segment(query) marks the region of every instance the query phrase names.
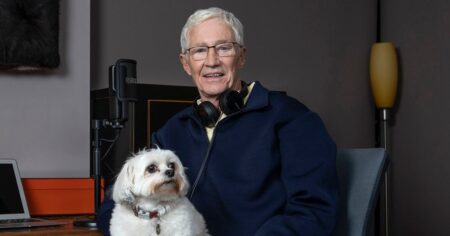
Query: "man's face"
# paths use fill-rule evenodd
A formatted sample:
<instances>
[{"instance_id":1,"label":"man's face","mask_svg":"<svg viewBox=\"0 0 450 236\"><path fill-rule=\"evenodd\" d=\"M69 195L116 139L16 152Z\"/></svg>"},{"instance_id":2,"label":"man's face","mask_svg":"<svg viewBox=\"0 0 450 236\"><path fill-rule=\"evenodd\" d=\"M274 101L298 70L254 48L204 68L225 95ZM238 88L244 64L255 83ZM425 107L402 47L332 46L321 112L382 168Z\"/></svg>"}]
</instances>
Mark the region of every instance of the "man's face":
<instances>
[{"instance_id":1,"label":"man's face","mask_svg":"<svg viewBox=\"0 0 450 236\"><path fill-rule=\"evenodd\" d=\"M238 77L238 70L244 65L245 59L245 48L240 48L236 45L236 55L227 57L219 57L213 48L209 48L205 60L193 60L189 53L185 54L180 54L180 60L186 73L191 76L198 90L202 100L210 100L214 101L224 91L229 88L236 89L240 88L240 81ZM229 26L221 20L216 18L212 18L194 27L189 31L188 38L189 43L188 48L203 46L212 46L223 43L230 42L235 42L234 34L230 26Z\"/></svg>"}]
</instances>

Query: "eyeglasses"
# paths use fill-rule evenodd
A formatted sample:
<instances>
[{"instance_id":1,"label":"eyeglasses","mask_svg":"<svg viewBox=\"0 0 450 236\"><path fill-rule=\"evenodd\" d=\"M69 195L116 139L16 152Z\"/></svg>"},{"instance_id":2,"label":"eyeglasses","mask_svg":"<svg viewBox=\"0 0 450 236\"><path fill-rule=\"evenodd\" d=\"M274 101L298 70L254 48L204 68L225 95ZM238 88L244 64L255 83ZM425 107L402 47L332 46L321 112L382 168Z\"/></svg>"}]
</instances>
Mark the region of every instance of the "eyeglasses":
<instances>
[{"instance_id":1,"label":"eyeglasses","mask_svg":"<svg viewBox=\"0 0 450 236\"><path fill-rule=\"evenodd\" d=\"M215 53L220 57L230 57L236 55L237 50L236 49L235 45L237 45L241 48L242 46L236 42L226 42L228 43L223 43L211 46L192 47L186 50L186 54L188 52L192 59L198 61L206 59L207 56L210 48L214 48Z\"/></svg>"}]
</instances>

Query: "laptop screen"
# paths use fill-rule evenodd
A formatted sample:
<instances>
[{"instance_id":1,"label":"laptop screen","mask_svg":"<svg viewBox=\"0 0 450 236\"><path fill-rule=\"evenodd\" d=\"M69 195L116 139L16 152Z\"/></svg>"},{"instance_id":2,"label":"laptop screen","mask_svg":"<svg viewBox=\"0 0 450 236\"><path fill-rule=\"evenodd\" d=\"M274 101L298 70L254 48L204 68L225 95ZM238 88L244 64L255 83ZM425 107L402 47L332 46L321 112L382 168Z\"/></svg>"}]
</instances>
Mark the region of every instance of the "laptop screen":
<instances>
[{"instance_id":1,"label":"laptop screen","mask_svg":"<svg viewBox=\"0 0 450 236\"><path fill-rule=\"evenodd\" d=\"M0 189L4 190L0 196L0 214L24 213L24 211L22 206L19 192L17 187L17 183L14 172L13 165L11 164L0 164Z\"/></svg>"},{"instance_id":2,"label":"laptop screen","mask_svg":"<svg viewBox=\"0 0 450 236\"><path fill-rule=\"evenodd\" d=\"M24 194L20 176L18 170L15 160L0 160L0 189L2 189L0 196L0 219L13 219L28 218L29 214Z\"/></svg>"}]
</instances>

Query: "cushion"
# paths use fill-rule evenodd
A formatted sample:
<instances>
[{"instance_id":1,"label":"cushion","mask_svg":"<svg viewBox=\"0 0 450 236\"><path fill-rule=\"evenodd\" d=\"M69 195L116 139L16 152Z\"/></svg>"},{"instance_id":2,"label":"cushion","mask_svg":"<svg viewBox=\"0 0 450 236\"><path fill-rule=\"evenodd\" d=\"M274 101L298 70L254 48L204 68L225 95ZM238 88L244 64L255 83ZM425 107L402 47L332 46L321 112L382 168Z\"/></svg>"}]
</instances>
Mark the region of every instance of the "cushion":
<instances>
[{"instance_id":1,"label":"cushion","mask_svg":"<svg viewBox=\"0 0 450 236\"><path fill-rule=\"evenodd\" d=\"M54 68L58 66L60 62L58 41L59 21L59 0L0 0L0 66L3 68L11 68L23 66L28 67L35 67Z\"/></svg>"}]
</instances>

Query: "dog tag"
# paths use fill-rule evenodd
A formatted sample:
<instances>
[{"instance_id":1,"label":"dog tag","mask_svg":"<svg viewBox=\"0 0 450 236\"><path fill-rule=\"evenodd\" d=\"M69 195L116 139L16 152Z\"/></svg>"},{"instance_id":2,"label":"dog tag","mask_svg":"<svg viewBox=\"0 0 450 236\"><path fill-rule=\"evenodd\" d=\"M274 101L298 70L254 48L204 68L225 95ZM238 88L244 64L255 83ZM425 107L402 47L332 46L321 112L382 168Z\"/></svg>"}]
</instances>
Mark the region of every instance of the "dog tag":
<instances>
[{"instance_id":1,"label":"dog tag","mask_svg":"<svg viewBox=\"0 0 450 236\"><path fill-rule=\"evenodd\" d=\"M160 226L160 224L157 224L156 227L156 231L157 235L159 235L161 231Z\"/></svg>"}]
</instances>

